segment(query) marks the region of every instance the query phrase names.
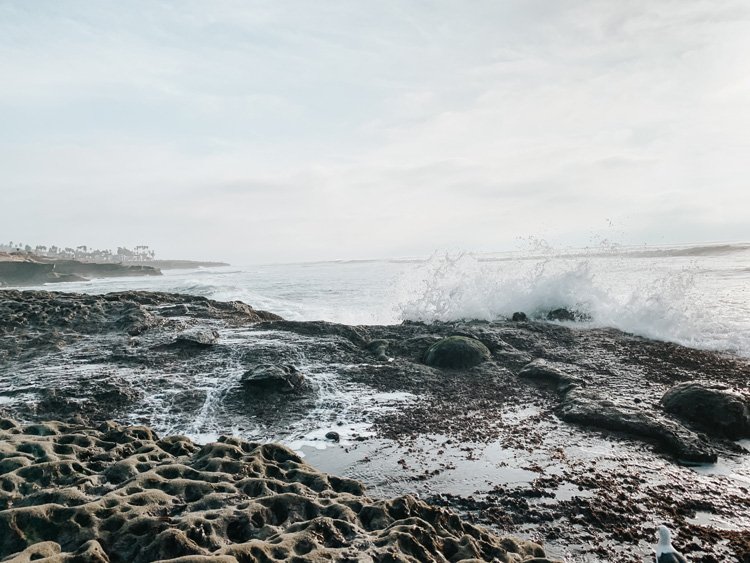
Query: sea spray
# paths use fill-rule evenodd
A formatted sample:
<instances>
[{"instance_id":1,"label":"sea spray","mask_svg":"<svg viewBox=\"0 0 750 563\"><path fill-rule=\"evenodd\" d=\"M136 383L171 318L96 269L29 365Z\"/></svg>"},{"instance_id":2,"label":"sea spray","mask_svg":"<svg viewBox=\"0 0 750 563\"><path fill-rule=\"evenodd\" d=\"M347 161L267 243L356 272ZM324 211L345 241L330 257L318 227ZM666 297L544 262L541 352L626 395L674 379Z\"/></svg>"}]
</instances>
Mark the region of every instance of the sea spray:
<instances>
[{"instance_id":1,"label":"sea spray","mask_svg":"<svg viewBox=\"0 0 750 563\"><path fill-rule=\"evenodd\" d=\"M598 248L591 258L580 252L573 257L563 254L540 257L492 260L467 253L435 255L418 268L404 275L398 311L401 319L426 322L468 320L474 319L491 321L510 317L516 311L526 312L530 317L544 318L547 312L560 307L579 312L591 319L583 326L612 327L650 338L679 343L691 347L732 352L750 357L750 324L747 317L749 303L743 302L742 289L718 282L714 271L691 258L675 259L633 257L620 253L604 254Z\"/></svg>"}]
</instances>

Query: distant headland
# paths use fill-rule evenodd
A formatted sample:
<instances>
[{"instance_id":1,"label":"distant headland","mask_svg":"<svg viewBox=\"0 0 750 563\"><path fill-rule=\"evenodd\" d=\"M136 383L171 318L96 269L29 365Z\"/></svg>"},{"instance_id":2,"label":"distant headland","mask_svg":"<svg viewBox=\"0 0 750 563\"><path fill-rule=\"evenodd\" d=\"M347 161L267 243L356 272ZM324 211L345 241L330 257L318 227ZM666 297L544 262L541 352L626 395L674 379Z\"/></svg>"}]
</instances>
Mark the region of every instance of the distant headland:
<instances>
[{"instance_id":1,"label":"distant headland","mask_svg":"<svg viewBox=\"0 0 750 563\"><path fill-rule=\"evenodd\" d=\"M84 246L70 247L35 245L37 246L11 241L7 243L0 243L0 286L23 286L76 281L87 281L94 278L132 276L154 276L163 275L161 270L227 266L228 263L213 261L173 260L156 258L156 252L146 245L140 245L133 248L118 247L116 251L95 249Z\"/></svg>"}]
</instances>

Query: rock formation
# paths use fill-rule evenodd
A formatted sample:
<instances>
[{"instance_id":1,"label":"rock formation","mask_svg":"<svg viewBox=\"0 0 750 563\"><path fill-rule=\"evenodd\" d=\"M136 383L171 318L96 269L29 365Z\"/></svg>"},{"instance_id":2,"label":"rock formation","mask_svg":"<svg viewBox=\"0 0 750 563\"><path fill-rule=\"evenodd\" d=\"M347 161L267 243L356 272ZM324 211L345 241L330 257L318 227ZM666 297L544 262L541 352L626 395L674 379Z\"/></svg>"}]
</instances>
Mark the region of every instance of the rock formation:
<instances>
[{"instance_id":1,"label":"rock formation","mask_svg":"<svg viewBox=\"0 0 750 563\"><path fill-rule=\"evenodd\" d=\"M377 501L367 496L360 482L321 473L303 462L294 452L280 445L254 443L223 436L218 442L200 446L179 435L161 439L147 427L123 427L110 422L95 428L57 422L24 425L0 418L0 556L13 563L48 558L57 561L129 561L143 563L157 560L234 562L255 561L496 561L501 562L548 561L538 544L495 535L461 520L457 515L409 496Z\"/></svg>"}]
</instances>

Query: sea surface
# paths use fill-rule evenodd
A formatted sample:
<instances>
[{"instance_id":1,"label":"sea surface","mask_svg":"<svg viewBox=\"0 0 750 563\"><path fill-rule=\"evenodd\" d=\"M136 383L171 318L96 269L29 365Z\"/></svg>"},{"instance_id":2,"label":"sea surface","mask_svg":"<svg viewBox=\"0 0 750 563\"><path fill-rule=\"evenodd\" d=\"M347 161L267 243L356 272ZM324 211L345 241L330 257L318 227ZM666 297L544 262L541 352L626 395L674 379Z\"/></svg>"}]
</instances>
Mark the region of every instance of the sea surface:
<instances>
[{"instance_id":1,"label":"sea surface","mask_svg":"<svg viewBox=\"0 0 750 563\"><path fill-rule=\"evenodd\" d=\"M437 253L430 257L237 266L165 271L163 277L114 278L53 286L57 290L94 293L137 289L188 293L220 300L242 300L255 308L269 310L291 320L323 320L351 324L391 324L409 320L426 321L468 319L493 320L521 310L531 315L561 306L589 314L591 326L616 328L646 337L750 357L750 242L633 248L613 246L559 251L540 244L526 251L487 254L465 253Z\"/></svg>"}]
</instances>

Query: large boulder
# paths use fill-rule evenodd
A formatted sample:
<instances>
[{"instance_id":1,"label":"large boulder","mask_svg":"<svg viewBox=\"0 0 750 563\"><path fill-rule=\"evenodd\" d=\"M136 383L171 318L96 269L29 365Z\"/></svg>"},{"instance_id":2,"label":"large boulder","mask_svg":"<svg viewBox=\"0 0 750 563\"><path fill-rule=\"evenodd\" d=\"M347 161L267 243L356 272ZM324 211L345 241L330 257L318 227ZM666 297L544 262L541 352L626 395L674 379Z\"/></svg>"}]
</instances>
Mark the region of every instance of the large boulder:
<instances>
[{"instance_id":1,"label":"large boulder","mask_svg":"<svg viewBox=\"0 0 750 563\"><path fill-rule=\"evenodd\" d=\"M451 336L440 340L428 348L423 359L427 365L440 368L460 369L471 368L490 358L491 354L488 348L481 341L465 336Z\"/></svg>"},{"instance_id":2,"label":"large boulder","mask_svg":"<svg viewBox=\"0 0 750 563\"><path fill-rule=\"evenodd\" d=\"M750 397L739 393L724 385L705 383L694 381L679 384L669 389L661 399L661 403L666 411L694 424L708 433L726 438L735 439L750 437Z\"/></svg>"},{"instance_id":3,"label":"large boulder","mask_svg":"<svg viewBox=\"0 0 750 563\"><path fill-rule=\"evenodd\" d=\"M298 391L304 388L306 384L305 378L301 372L295 367L291 365L281 365L263 364L252 367L243 375L241 381L243 386L249 390L265 392L289 392Z\"/></svg>"}]
</instances>

